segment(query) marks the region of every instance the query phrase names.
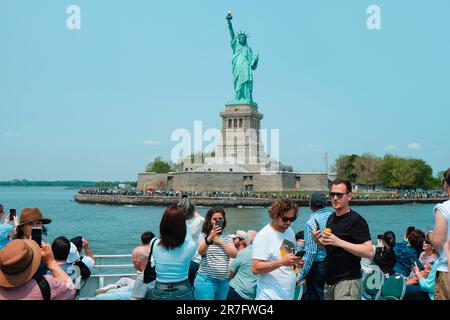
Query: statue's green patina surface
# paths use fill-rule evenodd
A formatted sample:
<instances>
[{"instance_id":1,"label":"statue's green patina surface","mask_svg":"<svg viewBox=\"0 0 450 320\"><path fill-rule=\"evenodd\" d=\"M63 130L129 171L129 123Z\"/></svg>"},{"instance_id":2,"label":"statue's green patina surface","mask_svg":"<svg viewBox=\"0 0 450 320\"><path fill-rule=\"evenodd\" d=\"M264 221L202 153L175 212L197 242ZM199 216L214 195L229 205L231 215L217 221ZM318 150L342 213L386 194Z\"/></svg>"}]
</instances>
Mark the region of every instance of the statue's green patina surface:
<instances>
[{"instance_id":1,"label":"statue's green patina surface","mask_svg":"<svg viewBox=\"0 0 450 320\"><path fill-rule=\"evenodd\" d=\"M239 32L236 36L231 22L232 18L231 12L228 13L226 17L231 37L231 45L233 52L232 69L235 94L235 99L227 104L250 104L257 105L253 100L252 94L253 88L253 71L257 68L259 56L258 54L255 55L247 43L248 35L243 32Z\"/></svg>"}]
</instances>

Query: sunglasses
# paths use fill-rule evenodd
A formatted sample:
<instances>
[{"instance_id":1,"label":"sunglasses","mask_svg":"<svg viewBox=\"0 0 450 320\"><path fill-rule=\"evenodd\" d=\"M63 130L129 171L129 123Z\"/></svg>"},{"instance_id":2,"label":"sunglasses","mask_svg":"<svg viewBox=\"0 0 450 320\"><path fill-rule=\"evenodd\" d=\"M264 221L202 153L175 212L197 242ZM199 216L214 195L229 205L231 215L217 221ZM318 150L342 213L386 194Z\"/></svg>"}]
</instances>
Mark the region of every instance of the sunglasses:
<instances>
[{"instance_id":1,"label":"sunglasses","mask_svg":"<svg viewBox=\"0 0 450 320\"><path fill-rule=\"evenodd\" d=\"M291 222L293 222L298 218L295 216L291 218L282 216L281 218L284 223L289 221Z\"/></svg>"},{"instance_id":2,"label":"sunglasses","mask_svg":"<svg viewBox=\"0 0 450 320\"><path fill-rule=\"evenodd\" d=\"M348 194L346 193L334 192L330 192L329 195L331 199L334 199L335 195L338 199L342 199L345 194Z\"/></svg>"}]
</instances>

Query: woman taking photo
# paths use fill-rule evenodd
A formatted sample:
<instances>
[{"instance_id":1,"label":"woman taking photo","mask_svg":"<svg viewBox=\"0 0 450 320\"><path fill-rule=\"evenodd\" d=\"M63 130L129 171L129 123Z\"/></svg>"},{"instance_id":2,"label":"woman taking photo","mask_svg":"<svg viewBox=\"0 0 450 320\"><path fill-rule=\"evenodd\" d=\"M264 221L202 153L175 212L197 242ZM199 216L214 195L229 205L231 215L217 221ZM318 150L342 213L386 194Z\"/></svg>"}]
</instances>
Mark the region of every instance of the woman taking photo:
<instances>
[{"instance_id":1,"label":"woman taking photo","mask_svg":"<svg viewBox=\"0 0 450 320\"><path fill-rule=\"evenodd\" d=\"M155 287L151 293L152 300L193 300L193 291L188 279L188 273L191 260L197 249L196 245L187 229L185 216L181 208L177 206L170 206L165 210L160 223L160 239L155 240L152 255L155 263L156 277Z\"/></svg>"},{"instance_id":2,"label":"woman taking photo","mask_svg":"<svg viewBox=\"0 0 450 320\"><path fill-rule=\"evenodd\" d=\"M234 245L230 235L223 232L226 226L225 212L223 208L217 207L209 210L206 215L199 241L198 251L201 256L200 266L194 283L196 300L225 300L227 296L229 287L228 268L230 258L236 258L237 250Z\"/></svg>"},{"instance_id":3,"label":"woman taking photo","mask_svg":"<svg viewBox=\"0 0 450 320\"><path fill-rule=\"evenodd\" d=\"M51 223L50 219L43 218L42 214L38 208L24 208L21 213L20 220L18 225L16 229L15 239L32 239L32 228L42 228L42 234L45 235L47 234L47 229L42 225Z\"/></svg>"}]
</instances>

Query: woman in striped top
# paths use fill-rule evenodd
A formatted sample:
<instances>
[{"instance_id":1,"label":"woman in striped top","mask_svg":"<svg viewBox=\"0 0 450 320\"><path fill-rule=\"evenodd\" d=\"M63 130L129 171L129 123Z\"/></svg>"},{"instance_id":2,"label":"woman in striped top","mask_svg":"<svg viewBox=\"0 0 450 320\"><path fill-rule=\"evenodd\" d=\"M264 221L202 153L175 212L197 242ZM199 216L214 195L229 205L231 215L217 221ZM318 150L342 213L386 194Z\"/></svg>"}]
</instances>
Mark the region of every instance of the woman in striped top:
<instances>
[{"instance_id":1,"label":"woman in striped top","mask_svg":"<svg viewBox=\"0 0 450 320\"><path fill-rule=\"evenodd\" d=\"M229 287L228 268L230 258L236 258L237 251L229 234L223 232L226 226L225 210L221 207L212 208L207 212L199 239L198 251L201 256L200 266L194 284L195 289L194 294L196 300L225 300L227 296ZM223 223L222 227L219 226Z\"/></svg>"}]
</instances>

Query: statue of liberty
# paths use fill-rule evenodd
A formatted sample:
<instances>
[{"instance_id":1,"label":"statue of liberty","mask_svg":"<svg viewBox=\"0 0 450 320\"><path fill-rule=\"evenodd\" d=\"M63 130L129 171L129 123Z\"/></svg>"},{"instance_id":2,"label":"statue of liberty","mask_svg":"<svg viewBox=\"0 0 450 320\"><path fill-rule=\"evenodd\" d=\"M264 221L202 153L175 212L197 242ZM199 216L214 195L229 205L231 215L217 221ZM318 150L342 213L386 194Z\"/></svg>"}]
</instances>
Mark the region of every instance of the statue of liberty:
<instances>
[{"instance_id":1,"label":"statue of liberty","mask_svg":"<svg viewBox=\"0 0 450 320\"><path fill-rule=\"evenodd\" d=\"M247 44L248 35L244 32L239 32L236 36L231 23L232 17L231 11L226 16L231 37L231 45L233 52L232 69L235 94L235 100L230 103L235 104L248 103L256 105L256 104L253 100L252 94L253 86L253 76L252 71L256 69L258 64L259 54L255 55Z\"/></svg>"}]
</instances>

